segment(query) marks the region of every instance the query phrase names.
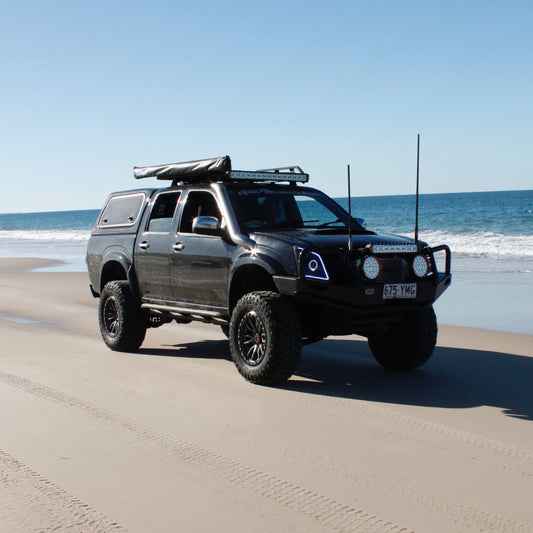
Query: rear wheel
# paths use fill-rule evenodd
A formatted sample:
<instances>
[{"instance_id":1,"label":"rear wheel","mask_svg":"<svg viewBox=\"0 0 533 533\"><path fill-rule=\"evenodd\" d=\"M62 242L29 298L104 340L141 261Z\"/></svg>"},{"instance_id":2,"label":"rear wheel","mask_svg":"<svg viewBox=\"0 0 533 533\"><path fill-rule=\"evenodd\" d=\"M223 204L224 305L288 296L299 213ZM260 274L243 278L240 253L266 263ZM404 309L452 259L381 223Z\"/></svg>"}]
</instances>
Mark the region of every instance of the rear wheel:
<instances>
[{"instance_id":1,"label":"rear wheel","mask_svg":"<svg viewBox=\"0 0 533 533\"><path fill-rule=\"evenodd\" d=\"M101 334L108 347L113 350L126 352L138 350L144 339L146 331L146 321L138 303L131 292L127 281L113 281L106 284L100 296L99 309L99 322Z\"/></svg>"},{"instance_id":2,"label":"rear wheel","mask_svg":"<svg viewBox=\"0 0 533 533\"><path fill-rule=\"evenodd\" d=\"M279 383L288 379L298 367L301 351L301 330L299 318L291 302L278 293L267 291L247 293L237 302L231 317L229 335L231 351L234 363L242 376L250 382L267 385Z\"/></svg>"},{"instance_id":3,"label":"rear wheel","mask_svg":"<svg viewBox=\"0 0 533 533\"><path fill-rule=\"evenodd\" d=\"M437 323L435 314L431 306L420 311L408 314L406 318L400 321L388 324L386 330L368 337L368 341L371 352L377 361L386 368L399 370L414 369L424 364L432 356L437 338Z\"/></svg>"}]
</instances>

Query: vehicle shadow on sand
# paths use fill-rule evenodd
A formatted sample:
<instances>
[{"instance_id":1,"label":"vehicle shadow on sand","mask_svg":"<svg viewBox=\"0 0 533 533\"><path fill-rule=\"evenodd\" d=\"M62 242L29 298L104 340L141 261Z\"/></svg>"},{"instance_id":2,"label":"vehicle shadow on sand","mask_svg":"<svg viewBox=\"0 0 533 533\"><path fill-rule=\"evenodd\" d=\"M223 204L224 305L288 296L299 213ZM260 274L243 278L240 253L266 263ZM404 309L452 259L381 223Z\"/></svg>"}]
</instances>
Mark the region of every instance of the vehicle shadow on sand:
<instances>
[{"instance_id":1,"label":"vehicle shadow on sand","mask_svg":"<svg viewBox=\"0 0 533 533\"><path fill-rule=\"evenodd\" d=\"M183 343L168 345L164 345L160 348L141 348L136 352L140 354L153 356L174 357L183 357L203 359L224 359L232 361L227 340L204 340L200 341Z\"/></svg>"},{"instance_id":2,"label":"vehicle shadow on sand","mask_svg":"<svg viewBox=\"0 0 533 533\"><path fill-rule=\"evenodd\" d=\"M372 357L366 341L328 339L303 348L301 361L295 373L289 381L278 387L300 393L369 401L454 409L488 406L500 408L506 415L526 420L533 420L533 357L488 351L443 347L437 347L431 359L422 367L414 371L392 371L382 368ZM142 348L138 353L153 356L232 360L227 340L206 340L169 345L159 348Z\"/></svg>"},{"instance_id":3,"label":"vehicle shadow on sand","mask_svg":"<svg viewBox=\"0 0 533 533\"><path fill-rule=\"evenodd\" d=\"M305 347L299 367L293 379L285 384L284 388L305 393L380 402L444 408L468 408L487 405L500 408L506 415L526 420L533 420L533 358L511 354L480 350L443 347L437 347L431 359L422 367L414 371L393 371L382 368L373 358L366 342L350 340L327 340Z\"/></svg>"}]
</instances>

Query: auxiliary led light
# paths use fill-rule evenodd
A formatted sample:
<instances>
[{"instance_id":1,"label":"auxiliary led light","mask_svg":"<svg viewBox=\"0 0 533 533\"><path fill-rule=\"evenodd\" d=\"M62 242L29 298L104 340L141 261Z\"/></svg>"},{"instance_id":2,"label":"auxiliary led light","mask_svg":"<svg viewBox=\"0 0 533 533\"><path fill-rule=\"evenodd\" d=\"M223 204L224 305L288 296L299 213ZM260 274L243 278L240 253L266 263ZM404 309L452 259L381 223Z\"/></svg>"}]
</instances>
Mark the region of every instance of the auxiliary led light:
<instances>
[{"instance_id":1,"label":"auxiliary led light","mask_svg":"<svg viewBox=\"0 0 533 533\"><path fill-rule=\"evenodd\" d=\"M402 243L396 244L372 244L371 247L372 253L379 254L406 253L414 253L418 250L416 244Z\"/></svg>"},{"instance_id":2,"label":"auxiliary led light","mask_svg":"<svg viewBox=\"0 0 533 533\"><path fill-rule=\"evenodd\" d=\"M309 174L304 173L286 172L258 171L250 171L232 170L230 173L230 179L235 181L278 182L307 183L309 179Z\"/></svg>"},{"instance_id":3,"label":"auxiliary led light","mask_svg":"<svg viewBox=\"0 0 533 533\"><path fill-rule=\"evenodd\" d=\"M412 264L412 268L415 275L420 278L424 277L429 273L430 267L429 261L427 257L422 255L418 255L414 257Z\"/></svg>"},{"instance_id":4,"label":"auxiliary led light","mask_svg":"<svg viewBox=\"0 0 533 533\"><path fill-rule=\"evenodd\" d=\"M381 263L377 257L373 256L368 256L363 260L362 267L363 271L365 275L368 279L374 280L374 279L378 278L381 272Z\"/></svg>"}]
</instances>

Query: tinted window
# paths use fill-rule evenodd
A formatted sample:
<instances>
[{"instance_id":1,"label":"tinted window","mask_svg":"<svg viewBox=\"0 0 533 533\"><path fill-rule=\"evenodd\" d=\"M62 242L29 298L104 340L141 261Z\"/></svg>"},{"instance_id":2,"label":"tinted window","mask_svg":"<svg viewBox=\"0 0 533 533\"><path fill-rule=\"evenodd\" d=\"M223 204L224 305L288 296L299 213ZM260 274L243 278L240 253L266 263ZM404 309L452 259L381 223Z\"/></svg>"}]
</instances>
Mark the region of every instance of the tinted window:
<instances>
[{"instance_id":1,"label":"tinted window","mask_svg":"<svg viewBox=\"0 0 533 533\"><path fill-rule=\"evenodd\" d=\"M172 222L176 208L180 195L179 191L173 193L160 194L157 198L151 212L148 224L147 231L158 232L163 232L167 233L170 232Z\"/></svg>"},{"instance_id":2,"label":"tinted window","mask_svg":"<svg viewBox=\"0 0 533 533\"><path fill-rule=\"evenodd\" d=\"M201 216L208 216L215 217L221 222L221 215L216 201L213 195L207 192L193 191L188 194L187 201L183 213L180 225L180 232L185 233L192 233L192 225L194 218Z\"/></svg>"},{"instance_id":3,"label":"tinted window","mask_svg":"<svg viewBox=\"0 0 533 533\"><path fill-rule=\"evenodd\" d=\"M318 229L330 227L346 228L348 223L348 214L337 204L321 193L284 189L258 189L230 191L230 196L233 208L241 228L252 229L285 229L314 228Z\"/></svg>"},{"instance_id":4,"label":"tinted window","mask_svg":"<svg viewBox=\"0 0 533 533\"><path fill-rule=\"evenodd\" d=\"M133 225L136 221L139 215L145 197L144 193L129 194L111 197L108 202L102 213L99 224L101 227L122 226Z\"/></svg>"}]
</instances>

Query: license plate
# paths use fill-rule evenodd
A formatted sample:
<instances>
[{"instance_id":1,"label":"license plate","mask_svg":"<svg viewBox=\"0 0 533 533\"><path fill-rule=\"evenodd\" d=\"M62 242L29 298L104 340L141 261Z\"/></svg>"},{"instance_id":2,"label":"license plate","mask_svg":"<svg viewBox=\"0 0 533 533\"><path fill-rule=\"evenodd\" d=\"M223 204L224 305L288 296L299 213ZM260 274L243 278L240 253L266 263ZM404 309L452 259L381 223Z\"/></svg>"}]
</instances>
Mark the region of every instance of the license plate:
<instances>
[{"instance_id":1,"label":"license plate","mask_svg":"<svg viewBox=\"0 0 533 533\"><path fill-rule=\"evenodd\" d=\"M416 283L399 283L397 284L385 284L383 290L383 299L401 299L416 298Z\"/></svg>"}]
</instances>

